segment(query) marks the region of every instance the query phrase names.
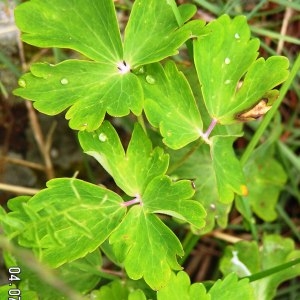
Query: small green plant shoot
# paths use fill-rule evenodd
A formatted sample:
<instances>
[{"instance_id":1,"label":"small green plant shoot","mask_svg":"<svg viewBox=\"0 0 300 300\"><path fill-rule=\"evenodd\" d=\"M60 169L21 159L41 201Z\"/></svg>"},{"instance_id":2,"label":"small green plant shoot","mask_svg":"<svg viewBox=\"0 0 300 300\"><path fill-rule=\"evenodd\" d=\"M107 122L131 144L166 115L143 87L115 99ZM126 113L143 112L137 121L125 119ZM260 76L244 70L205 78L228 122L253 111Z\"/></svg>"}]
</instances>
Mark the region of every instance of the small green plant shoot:
<instances>
[{"instance_id":1,"label":"small green plant shoot","mask_svg":"<svg viewBox=\"0 0 300 300\"><path fill-rule=\"evenodd\" d=\"M266 59L259 56L260 40L252 37L246 17L224 15L208 23L193 18L197 8L191 4L177 6L174 0L135 0L125 29L120 32L114 0L29 0L19 5L15 11L16 22L25 43L38 47L49 47L70 49L77 53L77 57L55 64L40 62L30 65L30 71L19 78L19 85L14 94L30 101L39 112L52 116L64 112L70 128L78 132L78 139L83 152L95 159L111 177L118 188L116 191L75 178L58 178L48 181L47 187L33 196L19 196L8 201L8 210L1 208L0 219L4 234L18 251L5 252L5 261L8 267L16 265L22 269L22 281L17 287L23 294L22 299L70 299L70 290L48 284L20 253L29 253L32 261L36 261L72 289L72 299L196 299L272 299L280 283L300 275L300 265L294 265L292 270L284 268L258 279L250 277L300 257L292 241L276 235L265 235L259 245L257 241L244 241L227 247L219 267L223 275L213 283L193 282L183 268L183 258L190 253L177 230L199 238L217 228L227 228L230 210L235 206L244 218L247 230L252 227L254 214L265 221L274 221L277 216L275 209L279 194L286 180L286 174L273 155L272 139L268 140L252 152L248 160L242 163L232 144L244 133L243 123L264 117L281 95L277 87L289 77L289 60L282 56L272 56ZM188 48L196 83L173 58L179 50ZM123 142L114 123L115 119L129 121L132 129L128 145ZM101 268L105 259L112 263L118 275L107 273ZM0 289L0 293L7 293L8 285ZM265 181L266 176L275 180Z\"/></svg>"}]
</instances>

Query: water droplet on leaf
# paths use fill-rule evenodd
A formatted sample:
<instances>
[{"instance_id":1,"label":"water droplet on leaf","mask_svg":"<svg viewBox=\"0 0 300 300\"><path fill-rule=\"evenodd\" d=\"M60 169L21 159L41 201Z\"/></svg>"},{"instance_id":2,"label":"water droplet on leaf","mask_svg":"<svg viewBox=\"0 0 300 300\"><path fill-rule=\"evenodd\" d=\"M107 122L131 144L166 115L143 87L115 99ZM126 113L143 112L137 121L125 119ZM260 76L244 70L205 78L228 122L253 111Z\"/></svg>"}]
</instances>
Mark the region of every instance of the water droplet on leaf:
<instances>
[{"instance_id":1,"label":"water droplet on leaf","mask_svg":"<svg viewBox=\"0 0 300 300\"><path fill-rule=\"evenodd\" d=\"M236 38L234 39L238 39L236 40L240 39L240 37L239 33L235 33L234 37Z\"/></svg>"},{"instance_id":2,"label":"water droplet on leaf","mask_svg":"<svg viewBox=\"0 0 300 300\"><path fill-rule=\"evenodd\" d=\"M18 83L19 85L20 86L24 88L26 87L26 81L23 79L19 79Z\"/></svg>"},{"instance_id":3,"label":"water droplet on leaf","mask_svg":"<svg viewBox=\"0 0 300 300\"><path fill-rule=\"evenodd\" d=\"M62 85L67 85L69 82L67 78L62 78L60 81Z\"/></svg>"},{"instance_id":4,"label":"water droplet on leaf","mask_svg":"<svg viewBox=\"0 0 300 300\"><path fill-rule=\"evenodd\" d=\"M98 138L100 138L98 139L102 142L105 142L107 140L107 136L103 133L100 133Z\"/></svg>"},{"instance_id":5,"label":"water droplet on leaf","mask_svg":"<svg viewBox=\"0 0 300 300\"><path fill-rule=\"evenodd\" d=\"M227 85L231 83L231 80L225 80L225 85Z\"/></svg>"},{"instance_id":6,"label":"water droplet on leaf","mask_svg":"<svg viewBox=\"0 0 300 300\"><path fill-rule=\"evenodd\" d=\"M225 59L225 64L228 64L226 65L230 64L231 60L227 57Z\"/></svg>"},{"instance_id":7,"label":"water droplet on leaf","mask_svg":"<svg viewBox=\"0 0 300 300\"><path fill-rule=\"evenodd\" d=\"M146 81L150 84L155 84L155 80L153 76L149 75L146 76Z\"/></svg>"}]
</instances>

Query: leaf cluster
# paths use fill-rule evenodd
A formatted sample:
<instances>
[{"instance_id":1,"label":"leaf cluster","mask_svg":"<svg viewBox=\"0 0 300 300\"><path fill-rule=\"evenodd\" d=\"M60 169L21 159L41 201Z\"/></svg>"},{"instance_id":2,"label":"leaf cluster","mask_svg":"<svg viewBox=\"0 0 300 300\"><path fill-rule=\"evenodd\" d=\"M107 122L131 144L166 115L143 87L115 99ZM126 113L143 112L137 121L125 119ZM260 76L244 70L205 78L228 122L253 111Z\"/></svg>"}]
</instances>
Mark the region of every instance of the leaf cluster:
<instances>
[{"instance_id":1,"label":"leaf cluster","mask_svg":"<svg viewBox=\"0 0 300 300\"><path fill-rule=\"evenodd\" d=\"M69 59L57 64L36 63L20 79L15 94L34 102L34 107L42 113L54 115L65 111L71 128L79 131L78 138L83 151L96 159L112 178L121 192L117 192L74 178L59 178L48 181L46 189L31 197L20 196L8 202L9 214L2 208L0 219L6 236L21 247L31 249L40 261L57 270L63 279L75 267L74 274L83 269L99 277L93 280L87 276L79 290L82 294L91 291L99 282L102 275L94 266L101 268L102 261L99 255L99 249L137 283L141 278L156 294L158 299L254 299L257 287L249 284L247 279L240 280L226 269L224 279L218 281L210 288L201 283L191 284L185 272L173 273L182 269L177 259L185 254L179 238L165 223L172 219L199 234L210 232L217 225L226 228L228 216L235 196L247 197L254 212L264 220L270 221L277 217L274 208L281 188L286 180L285 173L269 152L270 146L258 148L246 165L242 165L233 148L233 143L243 132L239 123L259 118L269 110L279 94L276 87L287 79L289 62L285 57L258 58L259 40L250 38L250 30L245 17L239 16L232 19L226 14L208 24L200 20L189 21L195 12L195 6L187 4L177 7L173 0L135 0L124 34L120 32L113 0L72 1L48 0L32 0L19 5L15 12L16 21L25 42L38 47L68 48L78 52L81 59ZM185 42L193 48L193 56L201 97L198 97L188 78L172 60L162 63L167 58L174 55ZM116 280L92 292L93 299L146 299L143 289L131 288ZM104 116L123 117L131 113L141 120L143 111L147 122L135 123L128 146L124 147L115 128ZM266 175L260 171L262 164L267 175L275 171L277 175L267 200L257 200L269 184L265 179ZM155 146L151 136L159 131L164 146ZM237 208L246 216L241 200L237 201ZM268 215L261 211L261 206L268 207ZM270 290L279 284L275 279ZM37 290L34 286L28 285L28 289Z\"/></svg>"}]
</instances>

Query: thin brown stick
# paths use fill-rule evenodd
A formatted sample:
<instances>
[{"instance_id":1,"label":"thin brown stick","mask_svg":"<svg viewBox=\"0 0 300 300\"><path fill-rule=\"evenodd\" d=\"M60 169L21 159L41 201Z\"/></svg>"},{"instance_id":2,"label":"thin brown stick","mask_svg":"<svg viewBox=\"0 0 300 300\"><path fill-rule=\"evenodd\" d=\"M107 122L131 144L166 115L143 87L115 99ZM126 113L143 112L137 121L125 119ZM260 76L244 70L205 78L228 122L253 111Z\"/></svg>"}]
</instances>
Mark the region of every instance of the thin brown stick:
<instances>
[{"instance_id":1,"label":"thin brown stick","mask_svg":"<svg viewBox=\"0 0 300 300\"><path fill-rule=\"evenodd\" d=\"M47 134L46 139L45 148L48 153L50 153L52 144L53 138L54 133L57 126L57 122L56 121L52 123L50 128Z\"/></svg>"},{"instance_id":2,"label":"thin brown stick","mask_svg":"<svg viewBox=\"0 0 300 300\"><path fill-rule=\"evenodd\" d=\"M44 160L45 166L44 170L46 174L48 180L54 178L55 176L51 158L50 155L50 150L51 146L50 143L52 139L53 130L50 131L50 137L48 137L47 142L49 143L46 143L39 123L36 112L33 108L32 103L28 101L25 101L28 112L29 117L31 126L34 134L35 139L37 143L41 154ZM27 71L28 69L25 59L24 51L22 42L19 35L17 43L18 42L19 55L22 66L23 71Z\"/></svg>"},{"instance_id":3,"label":"thin brown stick","mask_svg":"<svg viewBox=\"0 0 300 300\"><path fill-rule=\"evenodd\" d=\"M37 189L30 188L19 186L2 183L0 183L0 190L8 191L13 193L15 194L24 195L22 194L29 195L34 195L40 191Z\"/></svg>"},{"instance_id":4,"label":"thin brown stick","mask_svg":"<svg viewBox=\"0 0 300 300\"><path fill-rule=\"evenodd\" d=\"M52 162L51 160L49 151L47 151L47 146L45 142L39 122L35 111L33 108L32 103L28 101L26 101L26 105L32 129L33 129L35 139L38 145L40 152L43 157L45 164L45 172L48 180L53 178L55 177Z\"/></svg>"},{"instance_id":5,"label":"thin brown stick","mask_svg":"<svg viewBox=\"0 0 300 300\"><path fill-rule=\"evenodd\" d=\"M38 163L32 162L25 160L8 156L4 157L1 158L1 159L6 162L11 163L18 165L20 165L33 169L40 170L44 171L45 167L42 165Z\"/></svg>"},{"instance_id":6,"label":"thin brown stick","mask_svg":"<svg viewBox=\"0 0 300 300\"><path fill-rule=\"evenodd\" d=\"M243 241L243 239L227 234L219 231L214 231L209 235L219 239L233 244L240 241Z\"/></svg>"},{"instance_id":7,"label":"thin brown stick","mask_svg":"<svg viewBox=\"0 0 300 300\"><path fill-rule=\"evenodd\" d=\"M287 7L285 13L283 20L281 29L280 33L282 37L284 37L286 34L288 28L289 22L293 14L293 10L294 11L291 7ZM280 39L277 46L277 51L276 49L277 54L281 54L283 49L284 43L284 42L283 38L281 38Z\"/></svg>"}]
</instances>

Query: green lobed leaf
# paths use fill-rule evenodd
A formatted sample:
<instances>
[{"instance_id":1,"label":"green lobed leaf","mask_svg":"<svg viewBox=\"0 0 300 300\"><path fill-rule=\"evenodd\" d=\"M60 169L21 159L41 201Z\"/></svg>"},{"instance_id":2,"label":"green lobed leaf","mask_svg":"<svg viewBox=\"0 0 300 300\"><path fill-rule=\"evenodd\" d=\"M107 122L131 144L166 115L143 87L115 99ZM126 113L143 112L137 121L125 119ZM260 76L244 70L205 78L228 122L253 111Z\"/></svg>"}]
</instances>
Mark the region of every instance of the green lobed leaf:
<instances>
[{"instance_id":1,"label":"green lobed leaf","mask_svg":"<svg viewBox=\"0 0 300 300\"><path fill-rule=\"evenodd\" d=\"M165 174L168 164L168 156L164 154L161 148L152 149L152 145L139 124L135 125L126 153L115 130L109 122L105 121L95 133L79 132L79 141L86 153L95 157L112 176L117 184L129 195L135 197L130 204L140 203L130 209L124 220L116 230L109 240L113 244L114 253L106 246L105 248L117 263L124 263L125 269L129 277L136 280L144 277L145 281L153 288L157 289L166 284L172 269L180 269L175 256L183 254L180 242L170 229L154 214L158 213L173 216L191 224L197 228L203 227L204 223L205 212L200 203L189 199L195 194L189 180L173 182ZM140 254L147 251L146 257ZM163 252L165 257L160 258Z\"/></svg>"},{"instance_id":2,"label":"green lobed leaf","mask_svg":"<svg viewBox=\"0 0 300 300\"><path fill-rule=\"evenodd\" d=\"M147 300L146 296L145 295L142 290L136 290L132 292L129 295L128 300Z\"/></svg>"},{"instance_id":3,"label":"green lobed leaf","mask_svg":"<svg viewBox=\"0 0 300 300\"><path fill-rule=\"evenodd\" d=\"M251 300L262 299L260 298L256 298L254 294L254 290L250 283L248 279L239 280L235 273L230 273L222 280L217 280L209 291L208 293L211 297L212 300L227 299L236 299Z\"/></svg>"},{"instance_id":4,"label":"green lobed leaf","mask_svg":"<svg viewBox=\"0 0 300 300\"><path fill-rule=\"evenodd\" d=\"M143 87L145 96L145 111L148 121L155 127L159 127L161 133L164 138L163 140L166 145L174 149L178 149L199 138L203 128L202 120L192 92L189 84L182 72L179 73L174 62L168 62L164 68L159 64L154 64L144 67L145 73L139 77Z\"/></svg>"},{"instance_id":5,"label":"green lobed leaf","mask_svg":"<svg viewBox=\"0 0 300 300\"><path fill-rule=\"evenodd\" d=\"M94 290L87 299L102 300L112 300L127 299L129 293L128 289L121 281L117 281L115 280L108 284L103 286L98 290Z\"/></svg>"},{"instance_id":6,"label":"green lobed leaf","mask_svg":"<svg viewBox=\"0 0 300 300\"><path fill-rule=\"evenodd\" d=\"M125 34L125 52L123 57L123 48L118 27L114 5L112 0L105 0L101 2L94 0L87 5L83 0L69 2L32 0L18 6L16 10L16 18L18 26L23 33L23 40L30 44L41 47L59 47L77 50L95 62L71 60L55 66L40 63L32 65L30 74L25 74L19 81L20 88L15 91L16 95L35 102L35 108L44 113L52 115L59 113L71 106L65 117L70 120L70 127L74 129L92 131L100 126L106 113L116 117L128 115L131 111L137 115L141 114L143 106L143 94L141 86L134 74L129 71L142 64L158 61L177 52L178 47L195 32L199 32L205 23L201 21L194 21L179 28L174 14L170 4L167 0L135 1ZM186 6L181 9L185 22L194 10L190 6Z\"/></svg>"},{"instance_id":7,"label":"green lobed leaf","mask_svg":"<svg viewBox=\"0 0 300 300\"><path fill-rule=\"evenodd\" d=\"M67 1L55 0L32 0L18 6L15 11L16 24L23 33L22 38L25 42L38 47L56 47L73 49L98 62L107 63L114 63L122 60L123 50L114 5L112 0L90 0L88 3L84 0L71 0Z\"/></svg>"},{"instance_id":8,"label":"green lobed leaf","mask_svg":"<svg viewBox=\"0 0 300 300\"><path fill-rule=\"evenodd\" d=\"M212 142L211 147L211 152L213 167L215 173L219 197L221 202L228 204L232 202L234 198L234 193L241 195L247 196L248 190L245 184L245 180L244 175L241 164L235 155L234 151L232 147L233 142L236 137L228 136L213 136L211 139Z\"/></svg>"},{"instance_id":9,"label":"green lobed leaf","mask_svg":"<svg viewBox=\"0 0 300 300\"><path fill-rule=\"evenodd\" d=\"M137 197L147 212L157 213L161 213L176 217L193 225L198 228L203 227L205 212L200 204L195 201L188 200L193 196L194 191L189 180L172 183L169 177L164 176L168 166L168 155L164 154L162 149L158 147L153 150L150 141L139 124L135 125L131 139L126 152L124 150L118 135L112 125L106 120L99 129L93 133L83 132L79 132L79 140L82 147L86 153L94 157L107 171L114 179L117 185L130 196Z\"/></svg>"},{"instance_id":10,"label":"green lobed leaf","mask_svg":"<svg viewBox=\"0 0 300 300\"><path fill-rule=\"evenodd\" d=\"M14 91L15 94L29 100L35 101L34 106L37 110L50 115L54 115L61 112L71 106L65 117L70 120L70 127L79 130L86 129L90 131L94 130L100 126L104 118L106 112L111 115L116 116L123 116L129 114L130 110L135 114L139 115L142 111L143 106L142 95L142 89L135 75L131 73L121 74L117 67L110 65L106 65L94 62L75 60L68 60L56 65L44 63L38 63L31 66L31 73L24 74L19 81L21 87Z\"/></svg>"},{"instance_id":11,"label":"green lobed leaf","mask_svg":"<svg viewBox=\"0 0 300 300\"><path fill-rule=\"evenodd\" d=\"M172 3L175 0L135 0L128 23L125 30L124 45L124 60L131 66L135 68L141 65L147 64L159 61L169 56L176 54L178 49L186 40L192 36L193 29L189 23L180 28L172 9ZM204 24L203 20L193 24L194 27L202 28ZM185 9L184 19L190 17L190 10L187 14L187 9Z\"/></svg>"},{"instance_id":12,"label":"green lobed leaf","mask_svg":"<svg viewBox=\"0 0 300 300\"><path fill-rule=\"evenodd\" d=\"M121 262L123 262L127 273L129 277L135 280L139 279L143 277L147 284L153 289L157 290L164 286L170 278L172 271L182 269L177 261L176 256L183 256L183 250L179 240L173 232L156 216L150 213L146 213L142 206L137 205L132 207L120 225L112 234L109 239L115 250Z\"/></svg>"},{"instance_id":13,"label":"green lobed leaf","mask_svg":"<svg viewBox=\"0 0 300 300\"><path fill-rule=\"evenodd\" d=\"M1 217L1 223L7 236L11 238L17 238L19 244L24 247L32 248L39 258L42 261L53 267L57 267L63 264L85 256L96 249L107 238L120 222L124 216L125 212L125 208L121 205L122 199L116 194L106 189L72 178L74 179L56 179L52 180L47 183L48 188L40 192L28 200L28 197L19 197L8 202L8 207L13 211Z\"/></svg>"},{"instance_id":14,"label":"green lobed leaf","mask_svg":"<svg viewBox=\"0 0 300 300\"><path fill-rule=\"evenodd\" d=\"M94 157L113 178L118 186L130 196L135 196L142 195L148 183L154 178L165 173L168 166L168 155L164 154L161 148L152 149L151 141L148 139L140 125L136 124L129 144L126 153L125 152L117 133L111 124L106 120L99 129L93 133L83 132L79 132L79 139L81 146L86 153Z\"/></svg>"},{"instance_id":15,"label":"green lobed leaf","mask_svg":"<svg viewBox=\"0 0 300 300\"><path fill-rule=\"evenodd\" d=\"M249 193L246 200L249 201L254 213L265 221L270 222L275 220L277 216L276 207L280 191L282 190L287 179L287 176L282 166L274 159L271 147L267 144L264 144L256 149L251 156L244 167L244 171L248 188L249 188Z\"/></svg>"},{"instance_id":16,"label":"green lobed leaf","mask_svg":"<svg viewBox=\"0 0 300 300\"><path fill-rule=\"evenodd\" d=\"M236 299L255 300L252 286L249 283L248 279L238 280L238 277L232 273L227 276L221 280L220 279L215 282L208 292L206 290L202 283L197 283L191 284L189 277L185 272L181 271L182 272L178 272L177 276L173 273L169 282L168 285L157 292L157 299L160 300L170 299L179 300L199 300L197 299L205 300Z\"/></svg>"},{"instance_id":17,"label":"green lobed leaf","mask_svg":"<svg viewBox=\"0 0 300 300\"><path fill-rule=\"evenodd\" d=\"M176 274L172 273L171 278L167 286L163 287L162 289L157 292L157 300L164 300L168 299L179 300L211 300L211 298L207 293L206 295L206 290L203 284L197 283L191 284L189 276L185 272L181 271Z\"/></svg>"},{"instance_id":18,"label":"green lobed leaf","mask_svg":"<svg viewBox=\"0 0 300 300\"><path fill-rule=\"evenodd\" d=\"M166 176L154 178L148 185L142 197L143 208L148 212L164 214L172 216L184 221L198 228L202 228L205 224L204 219L206 213L202 206L199 202L190 200L194 193L190 180L181 180L177 182L171 182L170 178Z\"/></svg>"},{"instance_id":19,"label":"green lobed leaf","mask_svg":"<svg viewBox=\"0 0 300 300\"><path fill-rule=\"evenodd\" d=\"M183 24L184 23L186 22L194 16L197 11L197 6L196 6L192 4L187 3L180 5L178 8ZM169 0L168 4L172 6L171 0ZM176 6L176 3L177 2L173 1L175 4ZM204 27L204 24L203 25Z\"/></svg>"},{"instance_id":20,"label":"green lobed leaf","mask_svg":"<svg viewBox=\"0 0 300 300\"><path fill-rule=\"evenodd\" d=\"M295 249L295 243L290 239L281 237L277 235L266 235L265 234L261 248L256 242L251 242L245 241L236 243L234 246L227 246L224 257L222 258L220 268L224 275L234 271L241 276L246 276L275 267L279 266L284 263L288 262L300 257L300 251ZM300 275L300 265L298 264L290 268L279 271L268 276L262 279L257 280L251 283L253 287L255 295L255 299L270 300L274 298L276 290L280 284L289 279L296 277Z\"/></svg>"},{"instance_id":21,"label":"green lobed leaf","mask_svg":"<svg viewBox=\"0 0 300 300\"><path fill-rule=\"evenodd\" d=\"M126 282L118 280L114 280L108 284L103 286L98 290L93 291L88 297L83 299L90 300L88 299L99 300L118 300L122 299L135 300L146 300L146 297L142 290L138 289L134 289L130 286Z\"/></svg>"},{"instance_id":22,"label":"green lobed leaf","mask_svg":"<svg viewBox=\"0 0 300 300\"><path fill-rule=\"evenodd\" d=\"M288 59L284 57L278 56L271 57L265 61L263 58L256 59L258 55L259 39L250 39L250 30L245 16L238 16L231 20L228 15L224 15L207 25L202 35L194 43L194 58L199 80L202 85L202 91L205 104L211 117L218 120L220 124L230 124L235 122L240 118L243 122L248 118L241 118L242 114L252 109L265 97L266 105L270 105L274 100L274 92L269 92L275 87L287 79L288 75L287 69L289 65ZM256 118L268 110L263 109L257 114L251 115L250 118Z\"/></svg>"}]
</instances>

